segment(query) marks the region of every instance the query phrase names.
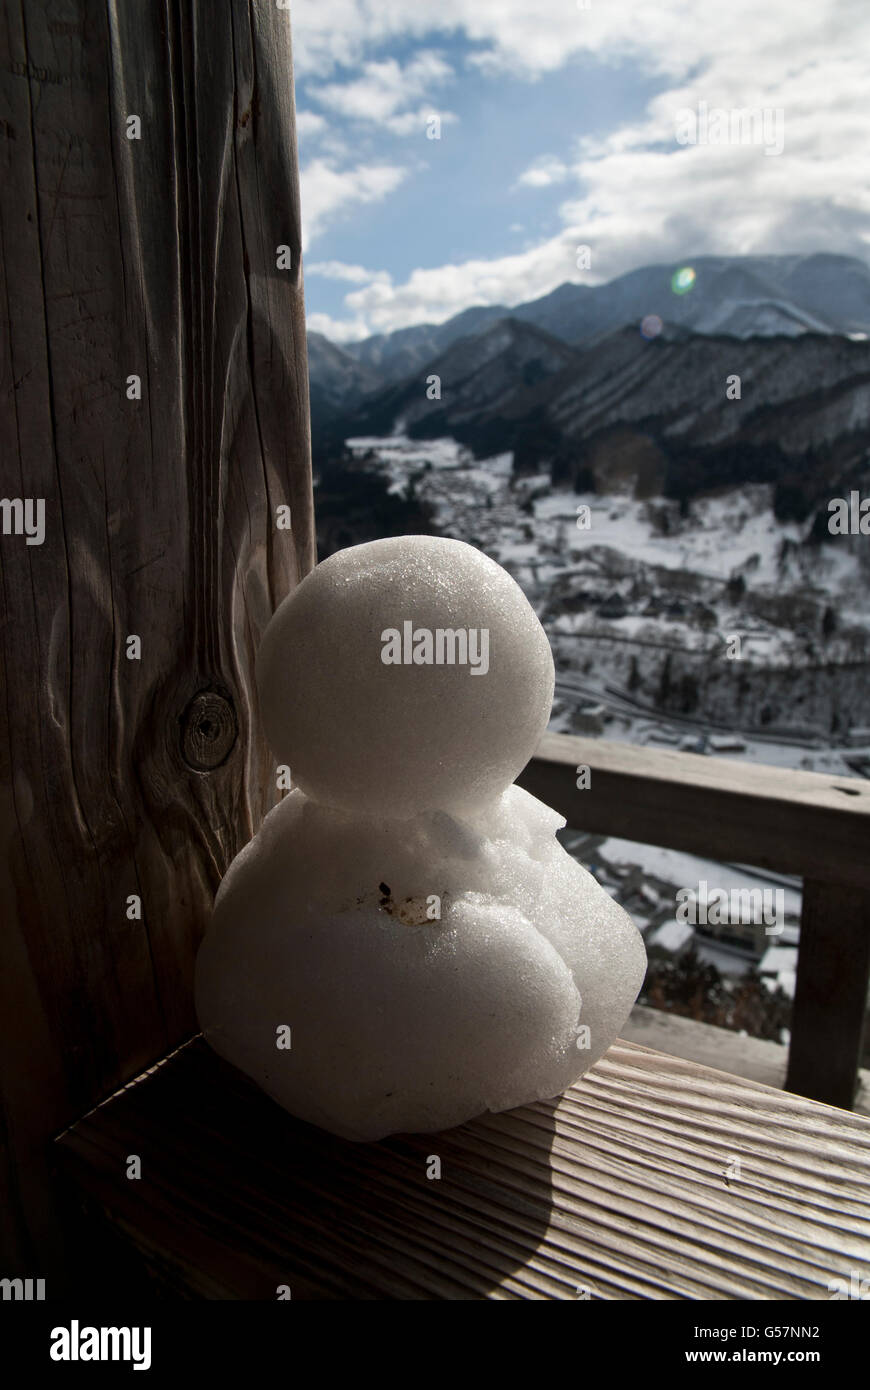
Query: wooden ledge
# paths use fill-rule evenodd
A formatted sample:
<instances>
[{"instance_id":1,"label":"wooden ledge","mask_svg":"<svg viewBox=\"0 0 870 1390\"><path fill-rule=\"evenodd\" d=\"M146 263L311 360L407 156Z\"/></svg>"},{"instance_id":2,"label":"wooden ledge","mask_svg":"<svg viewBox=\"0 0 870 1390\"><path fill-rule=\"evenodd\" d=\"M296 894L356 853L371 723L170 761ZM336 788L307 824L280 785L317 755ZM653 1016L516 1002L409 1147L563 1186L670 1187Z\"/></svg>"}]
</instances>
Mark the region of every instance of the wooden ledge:
<instances>
[{"instance_id":1,"label":"wooden ledge","mask_svg":"<svg viewBox=\"0 0 870 1390\"><path fill-rule=\"evenodd\" d=\"M693 853L709 860L744 863L798 875L804 880L797 977L787 1082L789 1089L838 1106L852 1106L861 1056L870 962L870 782L562 734L545 734L535 755L517 780L521 786L561 813L572 828ZM576 768L590 769L589 786L577 789Z\"/></svg>"},{"instance_id":2,"label":"wooden ledge","mask_svg":"<svg viewBox=\"0 0 870 1390\"><path fill-rule=\"evenodd\" d=\"M585 1295L603 1299L827 1300L831 1279L870 1274L870 1120L632 1044L617 1043L589 1074L559 1099L480 1119L440 1135L395 1137L377 1144L353 1145L293 1119L197 1038L85 1117L55 1141L60 1174L94 1215L103 1216L158 1283L161 1296L275 1300L281 1284L297 1299L576 1299ZM130 1154L141 1156L142 1178L126 1178ZM441 1180L426 1178L432 1155L441 1161Z\"/></svg>"},{"instance_id":3,"label":"wooden ledge","mask_svg":"<svg viewBox=\"0 0 870 1390\"><path fill-rule=\"evenodd\" d=\"M547 733L517 782L566 817L570 827L691 852L707 858L751 864L826 882L870 890L870 780L833 776L598 739ZM587 790L577 790L575 770L579 765L591 768L591 784Z\"/></svg>"}]
</instances>

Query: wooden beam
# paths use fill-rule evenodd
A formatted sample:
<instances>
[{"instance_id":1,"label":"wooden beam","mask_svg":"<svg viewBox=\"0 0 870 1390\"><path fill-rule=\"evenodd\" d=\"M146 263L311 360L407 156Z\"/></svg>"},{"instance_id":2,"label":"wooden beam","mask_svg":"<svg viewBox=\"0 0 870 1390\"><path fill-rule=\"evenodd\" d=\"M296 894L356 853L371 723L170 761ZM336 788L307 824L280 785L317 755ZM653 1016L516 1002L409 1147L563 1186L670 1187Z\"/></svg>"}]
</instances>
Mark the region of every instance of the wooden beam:
<instances>
[{"instance_id":1,"label":"wooden beam","mask_svg":"<svg viewBox=\"0 0 870 1390\"><path fill-rule=\"evenodd\" d=\"M564 815L571 827L685 851L720 860L734 861L870 891L870 780L838 777L562 734L545 734L535 755L517 780L520 785ZM582 765L591 769L590 787L578 790L575 770Z\"/></svg>"},{"instance_id":2,"label":"wooden beam","mask_svg":"<svg viewBox=\"0 0 870 1390\"><path fill-rule=\"evenodd\" d=\"M851 1108L855 1094L867 1008L867 984L870 973L870 893L834 883L809 880L804 883L796 990L793 1010L786 1089L846 1109Z\"/></svg>"},{"instance_id":3,"label":"wooden beam","mask_svg":"<svg viewBox=\"0 0 870 1390\"><path fill-rule=\"evenodd\" d=\"M269 0L210 5L184 0L139 4L116 0L19 0L0 25L0 495L44 501L44 538L31 545L22 533L0 535L0 894L3 906L0 981L0 1181L0 1267L4 1275L48 1274L59 1224L46 1183L43 1158L51 1135L196 1029L191 984L195 956L221 875L277 798L271 753L258 726L253 679L255 648L275 606L314 563L306 353L289 14ZM276 527L278 506L290 507L291 530Z\"/></svg>"}]
</instances>

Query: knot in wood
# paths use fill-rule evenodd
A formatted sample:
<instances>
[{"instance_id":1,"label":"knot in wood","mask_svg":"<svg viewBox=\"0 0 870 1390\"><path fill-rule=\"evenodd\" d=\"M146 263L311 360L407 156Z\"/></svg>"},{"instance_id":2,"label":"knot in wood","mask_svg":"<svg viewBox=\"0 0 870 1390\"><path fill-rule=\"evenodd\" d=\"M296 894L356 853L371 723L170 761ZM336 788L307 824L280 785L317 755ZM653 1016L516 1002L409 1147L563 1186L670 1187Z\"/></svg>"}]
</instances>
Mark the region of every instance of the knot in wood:
<instances>
[{"instance_id":1,"label":"knot in wood","mask_svg":"<svg viewBox=\"0 0 870 1390\"><path fill-rule=\"evenodd\" d=\"M199 771L211 771L226 761L236 740L238 730L235 712L232 703L227 699L214 691L203 691L194 696L183 713L181 720L181 745L183 757L188 765Z\"/></svg>"}]
</instances>

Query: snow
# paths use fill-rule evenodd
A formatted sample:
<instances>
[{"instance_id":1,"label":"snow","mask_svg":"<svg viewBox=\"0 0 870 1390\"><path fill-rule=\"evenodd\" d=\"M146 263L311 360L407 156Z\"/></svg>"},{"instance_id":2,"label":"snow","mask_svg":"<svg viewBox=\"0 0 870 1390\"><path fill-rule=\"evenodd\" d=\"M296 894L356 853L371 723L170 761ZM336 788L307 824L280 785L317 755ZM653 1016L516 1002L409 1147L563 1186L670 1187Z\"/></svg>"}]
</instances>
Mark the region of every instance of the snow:
<instances>
[{"instance_id":1,"label":"snow","mask_svg":"<svg viewBox=\"0 0 870 1390\"><path fill-rule=\"evenodd\" d=\"M350 1139L369 1141L394 1132L441 1131L489 1110L503 1110L558 1094L590 1067L619 1034L641 985L646 964L642 939L626 914L554 839L561 817L513 786L497 804L463 823L441 814L394 820L337 816L294 790L274 809L225 875L196 965L196 1009L207 1042L292 1113ZM431 921L419 910L433 892L440 898L440 917ZM291 1048L276 1049L276 1030L291 1028Z\"/></svg>"},{"instance_id":2,"label":"snow","mask_svg":"<svg viewBox=\"0 0 870 1390\"><path fill-rule=\"evenodd\" d=\"M654 946L662 948L671 953L677 953L690 943L694 935L693 926L673 920L664 923L652 931L646 934L645 941L648 949Z\"/></svg>"},{"instance_id":3,"label":"snow","mask_svg":"<svg viewBox=\"0 0 870 1390\"><path fill-rule=\"evenodd\" d=\"M780 877L768 878L761 869L756 872L741 866L729 865L679 851L643 844L610 836L603 842L597 853L612 864L642 866L648 873L676 887L695 890L702 880L707 882L709 891L716 887L730 890L751 889L766 886L782 888L784 895L784 909L787 916L799 917L802 893L798 889L787 885Z\"/></svg>"},{"instance_id":4,"label":"snow","mask_svg":"<svg viewBox=\"0 0 870 1390\"><path fill-rule=\"evenodd\" d=\"M546 636L523 591L503 568L471 546L448 538L415 536L384 539L341 550L318 565L278 607L261 641L257 657L257 678L264 728L280 763L291 767L295 785L317 800L350 811L402 816L433 808L454 813L477 809L505 790L527 763L547 726L554 688L553 660ZM458 631L466 637L466 661L452 636ZM449 650L444 641L439 659L437 634L452 634Z\"/></svg>"},{"instance_id":5,"label":"snow","mask_svg":"<svg viewBox=\"0 0 870 1390\"><path fill-rule=\"evenodd\" d=\"M797 970L797 960L798 952L796 946L773 946L766 951L758 967L759 971L771 987L779 986L790 998L794 998Z\"/></svg>"},{"instance_id":6,"label":"snow","mask_svg":"<svg viewBox=\"0 0 870 1390\"><path fill-rule=\"evenodd\" d=\"M759 972L777 974L783 970L792 970L796 967L797 957L797 948L793 946L778 946L770 946L763 956L759 965Z\"/></svg>"},{"instance_id":7,"label":"snow","mask_svg":"<svg viewBox=\"0 0 870 1390\"><path fill-rule=\"evenodd\" d=\"M611 545L635 558L669 569L691 569L708 577L725 579L757 555L760 562L752 577L757 584L777 581L776 552L781 539L800 540L801 527L777 523L768 508L759 509L759 492L767 502L767 490L747 488L735 493L697 499L692 504L692 524L676 536L655 536L646 517L648 503L625 497L616 511L591 494L572 494L571 514L576 516L576 506L584 503L592 508L591 528L587 531L573 530L572 551L579 554L590 543ZM548 511L543 500L535 503L536 515L546 516Z\"/></svg>"}]
</instances>

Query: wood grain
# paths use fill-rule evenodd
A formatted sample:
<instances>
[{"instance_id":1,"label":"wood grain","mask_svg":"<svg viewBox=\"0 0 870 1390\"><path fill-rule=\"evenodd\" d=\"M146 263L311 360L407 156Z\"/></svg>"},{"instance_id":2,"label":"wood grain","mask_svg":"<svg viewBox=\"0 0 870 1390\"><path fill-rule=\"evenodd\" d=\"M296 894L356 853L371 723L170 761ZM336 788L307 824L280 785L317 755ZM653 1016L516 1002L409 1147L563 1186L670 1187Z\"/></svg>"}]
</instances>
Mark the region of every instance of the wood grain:
<instances>
[{"instance_id":1,"label":"wood grain","mask_svg":"<svg viewBox=\"0 0 870 1390\"><path fill-rule=\"evenodd\" d=\"M516 781L565 816L571 827L722 859L870 890L870 780L832 776L565 734L545 734L533 758ZM592 768L591 785L583 791L576 787L575 769L582 765Z\"/></svg>"},{"instance_id":2,"label":"wood grain","mask_svg":"<svg viewBox=\"0 0 870 1390\"><path fill-rule=\"evenodd\" d=\"M63 1178L87 1205L92 1236L103 1222L148 1269L162 1293L216 1299L276 1299L279 1285L289 1285L293 1299L576 1299L587 1288L591 1300L690 1299L825 1300L833 1278L870 1274L870 1120L631 1044L617 1043L584 1079L559 1099L480 1119L438 1136L398 1136L377 1144L353 1145L291 1118L198 1039L76 1124L55 1146ZM142 1156L142 1180L125 1179L127 1154ZM442 1179L427 1179L427 1161L440 1157Z\"/></svg>"},{"instance_id":3,"label":"wood grain","mask_svg":"<svg viewBox=\"0 0 870 1390\"><path fill-rule=\"evenodd\" d=\"M192 1032L192 965L219 878L276 798L271 755L257 727L252 668L259 637L275 605L314 563L307 383L289 15L266 0L207 6L184 0L129 5L112 0L23 1L5 9L0 32L0 316L0 493L46 500L46 536L39 547L14 534L0 537L0 812L3 925L0 982L2 1124L8 1145L1 1233L4 1274L45 1273L57 1222L45 1187L44 1152L48 1136ZM293 530L276 530L276 507L290 505ZM277 269L276 248L292 249L292 271ZM141 897L142 920L127 918L128 895ZM141 661L126 658L130 634L141 637ZM130 114L141 117L141 140L126 138ZM141 400L128 398L127 379L141 378Z\"/></svg>"}]
</instances>

